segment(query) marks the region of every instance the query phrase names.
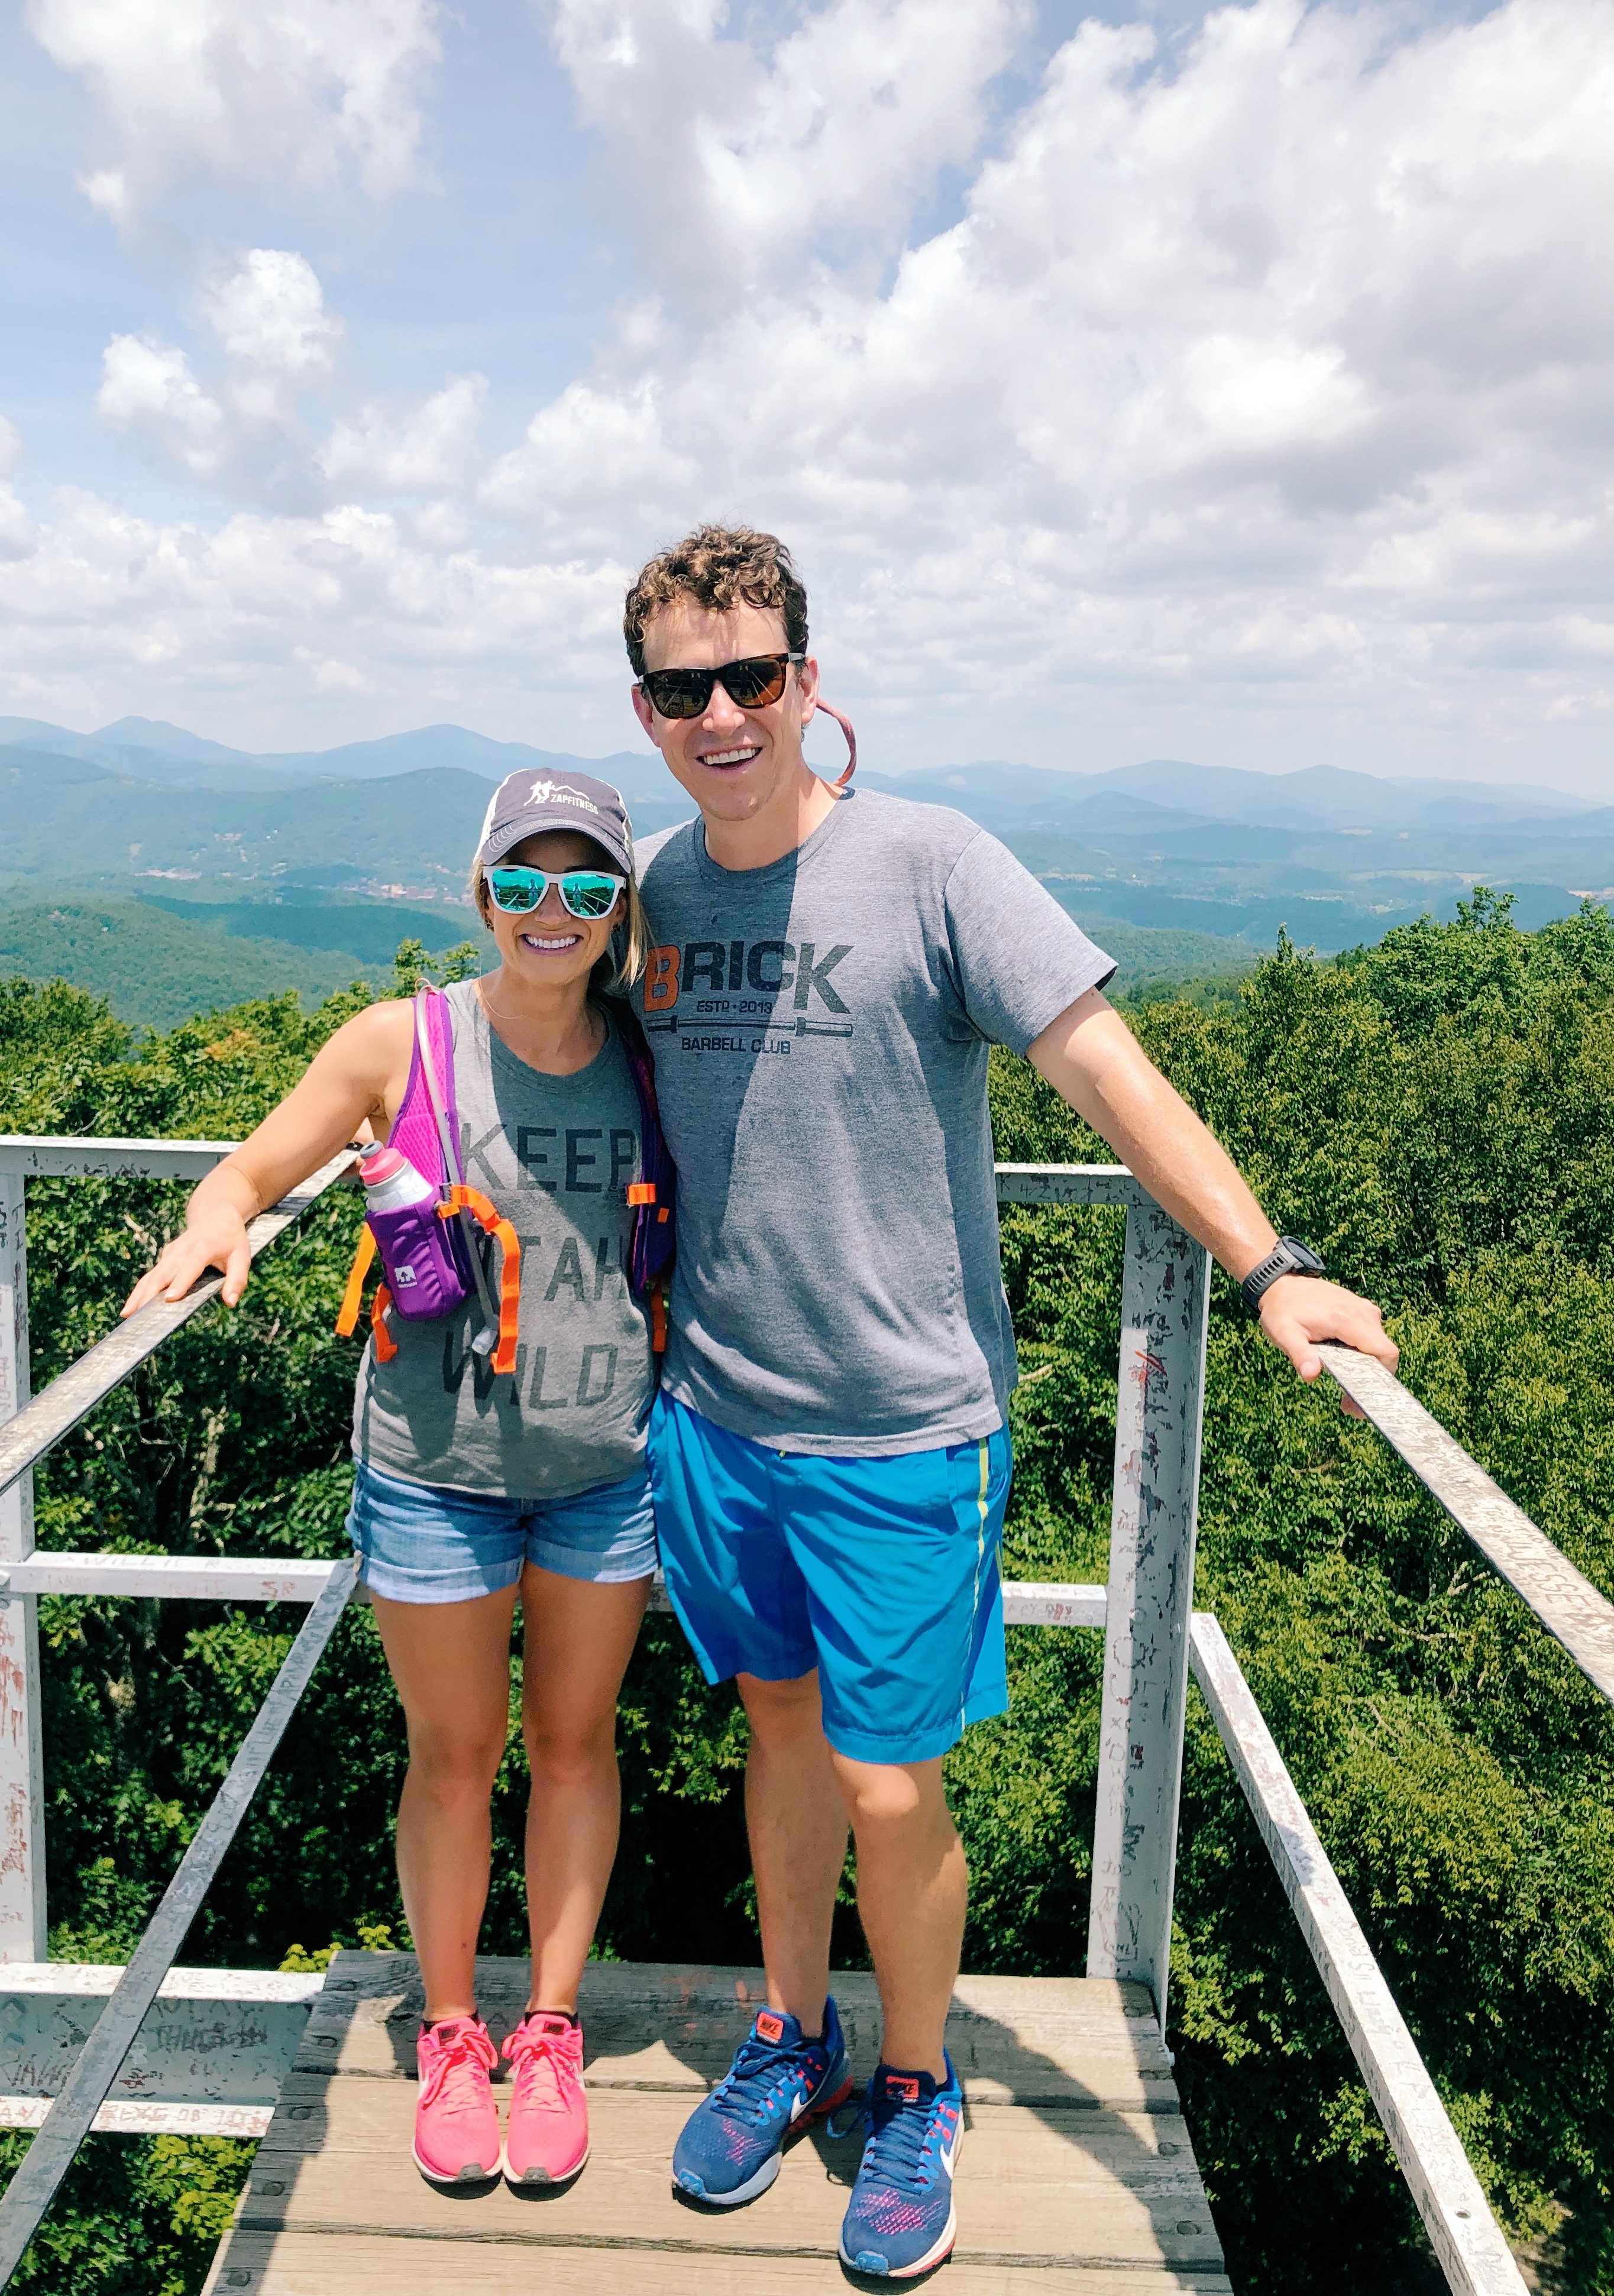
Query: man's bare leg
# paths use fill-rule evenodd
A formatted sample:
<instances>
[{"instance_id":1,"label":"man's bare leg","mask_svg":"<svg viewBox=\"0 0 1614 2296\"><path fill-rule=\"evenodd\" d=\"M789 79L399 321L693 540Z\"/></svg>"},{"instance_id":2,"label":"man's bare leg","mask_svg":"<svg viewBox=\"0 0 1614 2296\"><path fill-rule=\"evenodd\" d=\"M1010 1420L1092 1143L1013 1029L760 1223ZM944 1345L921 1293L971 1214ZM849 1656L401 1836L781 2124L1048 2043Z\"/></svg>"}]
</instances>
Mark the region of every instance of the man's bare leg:
<instances>
[{"instance_id":1,"label":"man's bare leg","mask_svg":"<svg viewBox=\"0 0 1614 2296\"><path fill-rule=\"evenodd\" d=\"M878 1980L884 2019L882 2059L894 2067L944 2078L943 2034L952 1988L959 1966L968 1898L968 1871L964 1851L945 1800L940 1758L906 1766L860 1762L832 1751L830 1758L857 1843L858 1909Z\"/></svg>"},{"instance_id":2,"label":"man's bare leg","mask_svg":"<svg viewBox=\"0 0 1614 2296\"><path fill-rule=\"evenodd\" d=\"M752 1732L745 1782L745 1806L770 2006L795 2016L811 2039L821 2035L827 1994L833 1909L845 1855L848 1815L822 1728L817 1671L794 1680L768 1683L742 1673L737 1679Z\"/></svg>"}]
</instances>

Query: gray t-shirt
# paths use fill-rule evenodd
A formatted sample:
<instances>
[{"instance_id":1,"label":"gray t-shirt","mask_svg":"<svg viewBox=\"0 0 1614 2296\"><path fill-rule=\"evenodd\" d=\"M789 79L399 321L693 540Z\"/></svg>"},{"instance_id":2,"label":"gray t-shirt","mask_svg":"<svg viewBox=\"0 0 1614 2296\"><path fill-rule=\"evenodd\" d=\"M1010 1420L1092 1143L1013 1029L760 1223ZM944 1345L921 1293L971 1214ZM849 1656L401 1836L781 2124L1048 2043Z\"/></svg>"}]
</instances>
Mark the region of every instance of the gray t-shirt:
<instances>
[{"instance_id":1,"label":"gray t-shirt","mask_svg":"<svg viewBox=\"0 0 1614 2296\"><path fill-rule=\"evenodd\" d=\"M698 821L642 841L637 857L654 944L641 994L663 1121L679 1170L679 1242L664 1382L673 1396L720 1425L785 1451L875 1456L977 1439L1001 1426L1016 1373L1012 1329L1002 1282L986 1082L990 1043L1020 1051L1115 967L1003 846L959 813L865 790L852 793L800 849L769 867L729 872L710 860Z\"/></svg>"},{"instance_id":2,"label":"gray t-shirt","mask_svg":"<svg viewBox=\"0 0 1614 2296\"><path fill-rule=\"evenodd\" d=\"M490 1027L473 981L448 988L465 1180L488 1196L515 1230L523 1252L515 1374L496 1377L470 1344L482 1320L473 1307L437 1322L388 1321L399 1353L383 1365L366 1346L356 1389L353 1453L381 1471L436 1487L557 1500L639 1472L655 1374L646 1318L626 1280L630 1216L625 1191L640 1175L639 1105L616 1025L607 1015L608 1040L589 1067L567 1077L540 1073L517 1058ZM496 1288L497 1251L488 1260Z\"/></svg>"}]
</instances>

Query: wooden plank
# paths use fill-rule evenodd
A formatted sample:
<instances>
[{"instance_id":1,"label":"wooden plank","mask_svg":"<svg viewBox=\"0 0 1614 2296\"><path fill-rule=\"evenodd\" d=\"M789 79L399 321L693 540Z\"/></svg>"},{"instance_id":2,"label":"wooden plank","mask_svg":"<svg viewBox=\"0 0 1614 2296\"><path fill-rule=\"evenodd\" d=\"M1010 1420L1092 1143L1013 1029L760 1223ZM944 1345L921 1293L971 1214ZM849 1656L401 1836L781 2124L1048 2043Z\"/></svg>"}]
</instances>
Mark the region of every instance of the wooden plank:
<instances>
[{"instance_id":1,"label":"wooden plank","mask_svg":"<svg viewBox=\"0 0 1614 2296\"><path fill-rule=\"evenodd\" d=\"M1175 2112L1179 2101L1145 1986L1108 1981L966 1976L958 1980L947 2038L972 2104L1007 2100ZM588 2076L592 2087L625 2086L697 2093L721 2076L766 1993L761 1970L694 1968L673 1964L595 1964L586 1970L580 2003L589 2049ZM336 1958L309 2019L295 2063L298 2070L412 2080L415 2038L423 2002L412 1956L344 1953ZM877 2058L880 2022L875 1980L868 1972L837 1972L833 1981L854 2063L869 2070ZM518 2021L526 1997L528 1966L514 1959L478 1962L478 1997L497 2038Z\"/></svg>"},{"instance_id":2,"label":"wooden plank","mask_svg":"<svg viewBox=\"0 0 1614 2296\"><path fill-rule=\"evenodd\" d=\"M311 2004L324 1985L322 1973L170 1968L93 2126L97 2131L211 2135L259 2138L265 2134ZM0 2128L39 2128L103 2006L124 1975L123 1966L57 1963L7 1964L0 1974Z\"/></svg>"},{"instance_id":3,"label":"wooden plank","mask_svg":"<svg viewBox=\"0 0 1614 2296\"><path fill-rule=\"evenodd\" d=\"M336 1957L309 2024L328 2046L307 2053L313 2070L290 2073L208 2290L301 2296L385 2284L394 2296L620 2289L630 2277L641 2296L722 2296L761 2288L796 2296L847 2286L835 2251L861 2144L850 2116L809 2132L791 2149L778 2184L756 2207L730 2212L692 2208L671 2192L670 2155L694 2097L722 2070L763 1993L760 1971L664 1964L591 1964L582 1991L594 2152L585 2175L565 2192L517 2196L498 2183L450 2196L420 2179L408 2150L416 2093L410 2074L420 1997L413 1956L346 1953ZM1145 1986L1115 1981L968 1976L959 1980L949 2035L969 2097L958 2189L960 2238L947 2279L956 2296L1231 2296L1216 2237ZM878 2050L878 1999L867 1972L839 1972L834 1981L852 2038L854 2070L867 2074ZM526 1964L494 1959L479 1964L479 1997L496 2034L516 2021L525 2000ZM1100 2102L1112 2090L1126 2098L1125 2111Z\"/></svg>"},{"instance_id":4,"label":"wooden plank","mask_svg":"<svg viewBox=\"0 0 1614 2296\"><path fill-rule=\"evenodd\" d=\"M1019 2123L1018 2139L1029 2173L1065 2176L1099 2170L1147 2187L1176 2192L1186 2176L1196 2194L1199 2186L1186 2128L1179 2115L1097 2112L1066 2106L1042 2106ZM407 2086L348 2076L325 2080L315 2075L292 2074L284 2087L274 2125L273 2149L304 2157L327 2151L354 2152L395 2142L403 2110L413 2111L413 2090ZM622 2113L611 2126L629 2131L635 2121L676 2134L690 2108L689 2097L667 2091L618 2088L595 2092L589 2084L594 2115ZM984 2152L971 2151L980 2173L997 2173L980 2165L1016 2158L996 2136ZM969 2107L969 2126L984 2128L1000 2119L1002 2108L988 2105L978 2115ZM502 2070L493 2084L496 2101L504 2104L507 2078Z\"/></svg>"},{"instance_id":5,"label":"wooden plank","mask_svg":"<svg viewBox=\"0 0 1614 2296\"><path fill-rule=\"evenodd\" d=\"M1438 2262L1455 2296L1525 2296L1525 2284L1437 2092L1234 1656L1215 1617L1195 1612L1191 1639L1195 1675L1419 2210Z\"/></svg>"},{"instance_id":6,"label":"wooden plank","mask_svg":"<svg viewBox=\"0 0 1614 2296\"><path fill-rule=\"evenodd\" d=\"M322 2102L307 2095L321 2084L299 2085L310 2118L294 2122L284 2101L258 2155L236 2220L242 2231L402 2232L448 2242L502 2242L529 2248L613 2243L625 2250L812 2255L833 2250L861 2150L855 2122L844 2136L820 2124L791 2149L778 2183L758 2206L728 2212L690 2208L672 2194L669 2163L689 2101L668 2093L606 2089L590 2096L592 2159L573 2186L535 2202L497 2184L473 2195L441 2194L420 2177L409 2152L415 2094L408 2084L342 2078L327 2083ZM1173 2156L1162 2159L1149 2115L1107 2129L1104 2160L1082 2137L1100 2115L1001 2106L968 2116L957 2182L960 2254L976 2262L1125 2267L1169 2263L1217 2269L1223 2261L1182 2123L1170 2120Z\"/></svg>"},{"instance_id":7,"label":"wooden plank","mask_svg":"<svg viewBox=\"0 0 1614 2296\"><path fill-rule=\"evenodd\" d=\"M752 2257L636 2251L630 2265L608 2251L554 2246L543 2250L540 2279L531 2249L416 2241L397 2235L238 2233L220 2249L203 2296L327 2296L385 2288L389 2296L618 2296L630 2276L636 2296L844 2296L847 2288L880 2285L847 2278L834 2258L770 2257L762 2270ZM1232 2284L1223 2273L1166 2267L1114 2270L1077 2267L1036 2269L962 2262L954 2258L938 2285L946 2296L1232 2296Z\"/></svg>"},{"instance_id":8,"label":"wooden plank","mask_svg":"<svg viewBox=\"0 0 1614 2296\"><path fill-rule=\"evenodd\" d=\"M1614 1700L1614 1604L1584 1576L1383 1365L1352 1349L1329 1342L1318 1349L1328 1370L1505 1580L1510 1584L1606 1698Z\"/></svg>"}]
</instances>

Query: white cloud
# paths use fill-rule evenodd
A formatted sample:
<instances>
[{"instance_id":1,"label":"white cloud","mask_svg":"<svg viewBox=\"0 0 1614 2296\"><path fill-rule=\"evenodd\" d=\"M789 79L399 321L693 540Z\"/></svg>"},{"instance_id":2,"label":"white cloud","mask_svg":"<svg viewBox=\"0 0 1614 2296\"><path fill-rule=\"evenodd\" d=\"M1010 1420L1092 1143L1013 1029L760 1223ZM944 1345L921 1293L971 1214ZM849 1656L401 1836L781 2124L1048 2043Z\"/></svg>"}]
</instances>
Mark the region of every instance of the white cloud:
<instances>
[{"instance_id":1,"label":"white cloud","mask_svg":"<svg viewBox=\"0 0 1614 2296\"><path fill-rule=\"evenodd\" d=\"M329 380L342 340L342 324L325 311L320 282L304 258L295 252L254 248L230 265L219 265L204 273L197 296L202 316L218 342L235 379L233 387L245 406L265 420L286 421L301 392L319 388Z\"/></svg>"},{"instance_id":2,"label":"white cloud","mask_svg":"<svg viewBox=\"0 0 1614 2296\"><path fill-rule=\"evenodd\" d=\"M0 414L0 561L25 556L33 545L35 531L32 520L8 481L22 454L22 439L15 426L5 416Z\"/></svg>"},{"instance_id":3,"label":"white cloud","mask_svg":"<svg viewBox=\"0 0 1614 2296\"><path fill-rule=\"evenodd\" d=\"M133 223L171 187L191 182L247 181L324 189L351 169L371 197L384 198L415 178L422 123L416 93L439 53L437 0L267 0L250 7L235 0L29 0L26 21L56 64L84 78L103 113L104 150L81 186L121 227Z\"/></svg>"},{"instance_id":4,"label":"white cloud","mask_svg":"<svg viewBox=\"0 0 1614 2296\"><path fill-rule=\"evenodd\" d=\"M405 706L432 717L465 713L465 681L487 678L499 712L522 711L529 726L538 721L539 696L586 687L619 624L627 570L618 565L506 565L412 533L394 516L350 506L311 518L237 514L216 530L140 519L86 492L63 492L25 560L0 563L0 680L13 706L80 719L126 701L185 694L186 708L271 741L329 740L330 708L300 717L306 705L350 698L355 734ZM617 713L625 712L626 667L613 680Z\"/></svg>"},{"instance_id":5,"label":"white cloud","mask_svg":"<svg viewBox=\"0 0 1614 2296\"><path fill-rule=\"evenodd\" d=\"M1218 11L1166 73L1147 29L1084 23L972 184L962 221L919 245L903 244L905 144L835 165L807 133L781 157L770 109L840 8L825 9L768 61L729 54L714 12L565 4L556 35L584 110L620 160L637 138L645 153L630 184L648 246L803 251L822 226L865 210L895 265L888 285L773 259L713 314L665 296L532 422L526 442L491 472L482 497L546 551L578 542L622 554L698 513L748 509L788 530L818 573L837 648L882 686L895 658L940 668L969 747L1087 687L1132 697L1241 688L1256 712L1292 705L1441 723L1496 712L1478 673L1536 633L1506 709L1529 720L1537 691L1577 673L1565 652L1566 607L1593 620L1611 535L1606 452L1598 444L1614 363L1597 219L1614 206L1614 12L1605 0L1511 0L1489 17L1394 43L1382 20L1273 0ZM837 158L881 144L873 76L852 71ZM647 92L672 59L705 58L712 95L654 109ZM895 706L925 711L918 679Z\"/></svg>"},{"instance_id":6,"label":"white cloud","mask_svg":"<svg viewBox=\"0 0 1614 2296\"><path fill-rule=\"evenodd\" d=\"M233 696L245 742L301 709L470 718L558 748L622 743L620 591L645 550L702 515L745 515L787 533L805 564L832 699L857 701L869 763L988 755L1097 764L1151 753L1590 776L1605 758L1610 634L1605 600L1613 505L1605 424L1614 360L1600 225L1614 200L1614 8L1610 0L1509 0L1483 20L1400 37L1380 19L1284 0L1221 9L1163 65L1148 30L1084 23L1015 117L993 121L992 82L1017 20L1011 6L835 1L795 10L763 45L729 33L715 0L556 0L555 37L638 248L641 281L596 359L547 398L517 447L479 472L482 378L458 374L421 402L379 395L316 438L301 400L342 395L340 335L301 258L259 253L210 283L199 307L219 347L216 376L163 343L124 336L108 352L106 417L175 467L254 504L212 532L70 496L0 573L0 659L23 703L100 680L109 714L184 715L185 692ZM963 171L956 222L926 236L919 218L943 164ZM409 514L383 514L378 498L429 496Z\"/></svg>"},{"instance_id":7,"label":"white cloud","mask_svg":"<svg viewBox=\"0 0 1614 2296\"><path fill-rule=\"evenodd\" d=\"M255 249L205 271L195 298L198 317L217 345L223 363L216 375L199 378L185 351L155 338L117 335L105 349L98 409L106 427L137 442L151 458L193 480L271 510L309 511L375 493L446 495L471 485L480 464L479 432L488 381L482 374L450 376L440 390L422 397L396 393L365 402L354 414L338 414L322 436L322 409L333 392L344 345L343 323L326 309L319 280L303 256L287 250Z\"/></svg>"},{"instance_id":8,"label":"white cloud","mask_svg":"<svg viewBox=\"0 0 1614 2296\"><path fill-rule=\"evenodd\" d=\"M354 417L337 421L318 455L319 466L333 488L383 493L447 493L468 484L480 461L478 437L487 396L487 377L473 373L449 377L441 390L420 400L388 399L368 401Z\"/></svg>"},{"instance_id":9,"label":"white cloud","mask_svg":"<svg viewBox=\"0 0 1614 2296\"><path fill-rule=\"evenodd\" d=\"M829 0L764 51L721 31L728 12L717 0L551 0L555 48L608 156L603 175L614 210L642 249L647 274L679 313L722 314L756 287L787 288L791 269L825 244L844 249L905 227L913 206L946 167L968 160L980 138L986 86L1010 58L1015 36L1030 13L1027 0Z\"/></svg>"},{"instance_id":10,"label":"white cloud","mask_svg":"<svg viewBox=\"0 0 1614 2296\"><path fill-rule=\"evenodd\" d=\"M342 323L325 311L319 281L305 258L292 251L255 249L204 274L197 297L200 316L224 354L224 371L211 381L198 380L184 350L150 338L115 336L105 351L98 410L109 430L135 439L152 455L196 482L307 506L317 490L314 449L301 417L303 396L328 385L342 343Z\"/></svg>"}]
</instances>

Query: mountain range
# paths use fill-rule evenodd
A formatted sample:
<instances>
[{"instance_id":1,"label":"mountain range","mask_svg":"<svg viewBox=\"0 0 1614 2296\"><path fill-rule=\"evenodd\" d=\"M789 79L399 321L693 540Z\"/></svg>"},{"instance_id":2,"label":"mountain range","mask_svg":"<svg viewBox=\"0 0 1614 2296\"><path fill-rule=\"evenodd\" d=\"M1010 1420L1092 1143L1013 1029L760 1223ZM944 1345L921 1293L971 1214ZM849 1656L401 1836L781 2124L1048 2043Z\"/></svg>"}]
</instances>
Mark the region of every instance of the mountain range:
<instances>
[{"instance_id":1,"label":"mountain range","mask_svg":"<svg viewBox=\"0 0 1614 2296\"><path fill-rule=\"evenodd\" d=\"M1490 825L1528 831L1601 811L1614 829L1614 808L1548 788L1429 778L1391 780L1336 767L1314 767L1280 775L1157 758L1097 774L1032 768L1001 761L918 769L893 777L865 771L863 781L916 795L919 786L974 816L978 802L990 802L1005 824L1057 829L1080 817L1094 825L1146 827L1167 814L1268 827L1372 830ZM210 788L234 792L325 781L372 780L449 767L495 782L519 769L588 771L614 783L628 797L654 797L666 787L659 760L641 750L589 758L495 740L455 725L436 726L318 751L254 753L235 750L161 721L128 716L86 735L35 719L0 716L0 743L93 762L113 773L173 787Z\"/></svg>"},{"instance_id":2,"label":"mountain range","mask_svg":"<svg viewBox=\"0 0 1614 2296\"><path fill-rule=\"evenodd\" d=\"M588 771L620 786L641 835L688 816L691 804L649 749L589 759L443 725L318 751L248 753L159 722L128 716L88 734L16 716L0 718L0 781L9 834L0 855L0 972L112 972L118 1005L132 1019L154 1017L140 967L161 969L163 1015L184 1001L186 936L197 947L197 995L211 997L258 952L265 984L313 991L352 972L371 973L406 933L439 948L478 931L465 901L466 866L491 785L511 770ZM1369 940L1424 912L1448 916L1477 881L1513 892L1517 921L1530 928L1614 890L1614 807L1542 787L1443 780L1395 780L1322 766L1275 775L1159 758L1092 775L990 761L886 775L863 767L857 783L955 808L1002 838L1122 964L1122 981L1244 969L1280 929L1324 953ZM90 929L96 902L119 926L110 938ZM142 915L162 938L143 957Z\"/></svg>"}]
</instances>

